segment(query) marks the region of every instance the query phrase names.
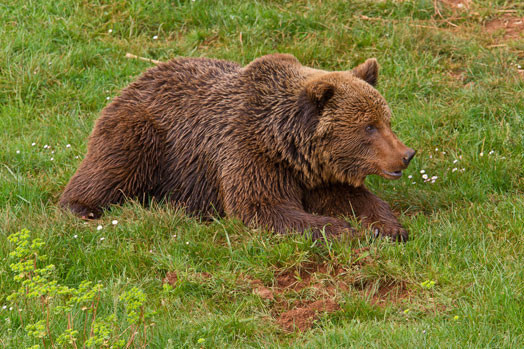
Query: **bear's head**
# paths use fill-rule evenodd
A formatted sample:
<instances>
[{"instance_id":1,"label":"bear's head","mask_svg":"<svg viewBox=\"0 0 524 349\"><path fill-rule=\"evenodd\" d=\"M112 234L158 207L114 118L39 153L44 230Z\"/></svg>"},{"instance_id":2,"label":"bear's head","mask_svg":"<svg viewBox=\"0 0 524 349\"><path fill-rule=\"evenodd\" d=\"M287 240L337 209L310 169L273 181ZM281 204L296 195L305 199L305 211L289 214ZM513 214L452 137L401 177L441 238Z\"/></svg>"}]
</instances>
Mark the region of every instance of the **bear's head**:
<instances>
[{"instance_id":1,"label":"bear's head","mask_svg":"<svg viewBox=\"0 0 524 349\"><path fill-rule=\"evenodd\" d=\"M312 154L321 170L320 176L326 181L334 181L347 183L357 186L361 185L367 175L376 174L389 179L399 179L402 175L402 170L406 168L415 154L414 150L404 145L391 129L391 112L385 100L374 87L378 77L378 65L376 59L369 59L351 71L339 72L316 72L305 83L299 102L300 106L307 115L308 120L314 124L314 134L311 140L314 144L315 154Z\"/></svg>"}]
</instances>

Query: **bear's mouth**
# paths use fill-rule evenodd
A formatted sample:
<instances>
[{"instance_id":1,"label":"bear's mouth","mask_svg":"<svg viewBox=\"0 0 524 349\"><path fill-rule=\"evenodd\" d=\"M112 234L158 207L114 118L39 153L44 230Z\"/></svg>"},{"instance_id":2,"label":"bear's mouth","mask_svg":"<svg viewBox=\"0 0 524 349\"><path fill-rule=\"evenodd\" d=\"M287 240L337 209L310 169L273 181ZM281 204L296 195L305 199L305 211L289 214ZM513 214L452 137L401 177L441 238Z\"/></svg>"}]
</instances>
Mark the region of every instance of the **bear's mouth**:
<instances>
[{"instance_id":1,"label":"bear's mouth","mask_svg":"<svg viewBox=\"0 0 524 349\"><path fill-rule=\"evenodd\" d=\"M401 177L402 176L402 172L401 170L392 172L384 170L382 171L386 178L395 179L397 179Z\"/></svg>"}]
</instances>

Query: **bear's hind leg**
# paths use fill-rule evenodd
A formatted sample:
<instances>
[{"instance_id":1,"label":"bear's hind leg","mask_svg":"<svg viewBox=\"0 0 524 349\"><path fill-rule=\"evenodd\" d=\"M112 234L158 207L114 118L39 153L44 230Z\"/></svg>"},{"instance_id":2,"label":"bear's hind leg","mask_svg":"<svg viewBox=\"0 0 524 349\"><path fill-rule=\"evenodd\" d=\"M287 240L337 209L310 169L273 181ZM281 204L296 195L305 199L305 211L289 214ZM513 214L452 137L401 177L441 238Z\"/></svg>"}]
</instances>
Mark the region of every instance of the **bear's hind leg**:
<instances>
[{"instance_id":1,"label":"bear's hind leg","mask_svg":"<svg viewBox=\"0 0 524 349\"><path fill-rule=\"evenodd\" d=\"M122 203L126 198L137 198L142 199L151 194L159 181L164 143L162 133L157 126L155 120L143 109L138 106L131 108L116 107L111 105L106 108L97 122L88 145L88 153L79 168L66 187L60 201L60 205L69 209L78 216L90 219L100 217L102 209L112 204Z\"/></svg>"},{"instance_id":2,"label":"bear's hind leg","mask_svg":"<svg viewBox=\"0 0 524 349\"><path fill-rule=\"evenodd\" d=\"M89 219L97 219L101 217L102 211L100 207L90 207L85 205L78 202L69 201L62 199L59 204L64 208L66 208L79 217L86 220Z\"/></svg>"},{"instance_id":3,"label":"bear's hind leg","mask_svg":"<svg viewBox=\"0 0 524 349\"><path fill-rule=\"evenodd\" d=\"M102 214L102 209L108 205L114 203L120 202L120 194L114 192L114 187L117 183L110 181L106 173L102 171L97 171L92 169L93 165L90 159L90 154L88 154L75 174L71 179L65 189L60 199L60 206L68 209L83 219L98 219Z\"/></svg>"}]
</instances>

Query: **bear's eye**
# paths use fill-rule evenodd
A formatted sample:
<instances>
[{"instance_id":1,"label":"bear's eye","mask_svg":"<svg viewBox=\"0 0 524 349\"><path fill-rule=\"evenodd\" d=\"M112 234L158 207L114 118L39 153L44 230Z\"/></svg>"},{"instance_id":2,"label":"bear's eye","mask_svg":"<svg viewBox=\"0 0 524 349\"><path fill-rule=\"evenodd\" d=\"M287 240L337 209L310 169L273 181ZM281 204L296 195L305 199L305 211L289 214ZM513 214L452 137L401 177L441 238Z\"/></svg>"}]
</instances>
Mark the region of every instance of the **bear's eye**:
<instances>
[{"instance_id":1,"label":"bear's eye","mask_svg":"<svg viewBox=\"0 0 524 349\"><path fill-rule=\"evenodd\" d=\"M366 131L366 132L370 133L374 133L377 129L374 125L369 125L365 127Z\"/></svg>"}]
</instances>

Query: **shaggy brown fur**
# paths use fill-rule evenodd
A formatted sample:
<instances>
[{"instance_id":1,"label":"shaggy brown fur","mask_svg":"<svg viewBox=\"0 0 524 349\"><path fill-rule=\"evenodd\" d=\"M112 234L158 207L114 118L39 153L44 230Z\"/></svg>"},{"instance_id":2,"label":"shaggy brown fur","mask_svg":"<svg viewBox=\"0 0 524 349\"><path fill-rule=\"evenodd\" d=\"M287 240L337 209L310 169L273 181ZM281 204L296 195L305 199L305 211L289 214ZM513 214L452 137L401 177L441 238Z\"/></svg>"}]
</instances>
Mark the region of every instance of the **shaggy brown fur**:
<instances>
[{"instance_id":1,"label":"shaggy brown fur","mask_svg":"<svg viewBox=\"0 0 524 349\"><path fill-rule=\"evenodd\" d=\"M60 204L87 218L98 218L107 205L120 203L126 198L151 198L164 199L184 206L189 213L208 215L214 214L236 216L246 223L280 232L312 230L314 237L319 237L323 228L328 236L353 230L350 225L336 216L356 214L366 226L372 225L382 234L401 239L407 238L407 233L398 222L388 205L366 189L363 183L366 175L377 174L389 178L398 178L415 153L399 141L390 128L390 111L384 99L373 87L377 80L378 64L372 58L351 71L330 72L303 67L292 55L275 54L261 57L244 67L228 61L197 58L182 58L163 63L149 70L128 87L103 110L90 137L87 155L65 189Z\"/></svg>"}]
</instances>

